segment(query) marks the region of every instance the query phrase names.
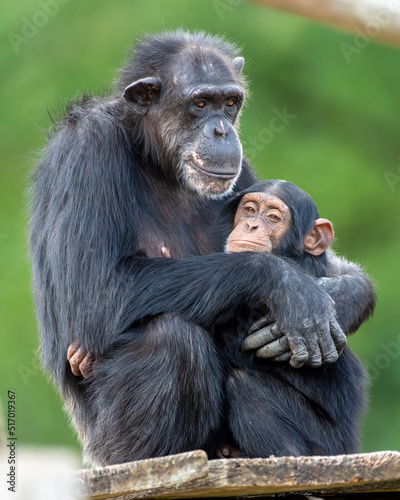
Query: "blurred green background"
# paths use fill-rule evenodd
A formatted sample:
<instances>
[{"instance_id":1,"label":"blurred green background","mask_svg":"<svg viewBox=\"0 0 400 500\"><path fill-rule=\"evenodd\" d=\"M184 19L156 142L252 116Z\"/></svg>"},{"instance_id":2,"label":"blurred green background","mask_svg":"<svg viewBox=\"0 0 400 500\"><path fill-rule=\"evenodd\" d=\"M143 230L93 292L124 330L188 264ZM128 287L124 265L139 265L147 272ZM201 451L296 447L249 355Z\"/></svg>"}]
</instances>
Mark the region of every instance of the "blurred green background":
<instances>
[{"instance_id":1,"label":"blurred green background","mask_svg":"<svg viewBox=\"0 0 400 500\"><path fill-rule=\"evenodd\" d=\"M41 370L38 354L38 334L32 300L26 229L28 217L26 194L29 172L45 140L50 121L46 110L60 111L68 100L87 90L102 92L109 87L131 44L140 34L181 27L221 34L241 47L246 60L245 71L250 83L251 95L241 121L241 137L253 165L261 178L282 178L296 183L314 196L322 216L333 220L337 239L335 247L339 253L362 264L375 280L379 297L377 313L349 342L366 365L372 378L370 407L363 426L363 451L400 449L400 410L399 387L400 365L399 286L400 134L400 51L366 40L360 49L353 35L327 28L290 15L249 3L230 0L210 1L188 1L178 0L142 2L131 0L78 2L66 0L18 1L4 0L0 7L0 111L1 115L0 132L0 398L5 404L8 388L17 392L19 443L39 443L78 446L55 390ZM272 117L286 114L281 132L272 132L269 125Z\"/></svg>"}]
</instances>

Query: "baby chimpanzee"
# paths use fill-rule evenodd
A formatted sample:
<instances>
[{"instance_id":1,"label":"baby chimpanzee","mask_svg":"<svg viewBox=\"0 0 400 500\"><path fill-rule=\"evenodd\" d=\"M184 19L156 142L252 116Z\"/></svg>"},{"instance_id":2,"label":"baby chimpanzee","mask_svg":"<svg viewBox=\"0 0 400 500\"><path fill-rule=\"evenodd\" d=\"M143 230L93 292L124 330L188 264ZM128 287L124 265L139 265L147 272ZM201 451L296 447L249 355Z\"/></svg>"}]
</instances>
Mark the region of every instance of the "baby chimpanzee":
<instances>
[{"instance_id":1,"label":"baby chimpanzee","mask_svg":"<svg viewBox=\"0 0 400 500\"><path fill-rule=\"evenodd\" d=\"M366 378L363 366L347 346L336 363L295 369L285 361L290 359L291 353L285 337L281 337L274 324L265 317L269 315L264 305L257 311L244 308L240 317L226 325L215 325L215 339L225 359L225 413L226 445L220 449L220 456L266 457L270 455L327 455L357 452L359 427L366 400ZM332 225L328 220L319 218L317 207L310 196L291 182L272 180L258 183L236 195L225 204L218 226L229 235L225 250L229 252L271 252L286 259L322 283L330 265L326 251L332 243L334 236ZM263 319L255 324L254 330L262 327L262 323L269 325L259 331L259 343L252 338L252 345L246 345L255 349L276 338L277 340L258 350L257 354L241 350L247 332L247 326L253 322L256 313ZM272 360L276 346L281 353L283 346L287 352ZM303 290L299 290L299 297L306 301ZM360 323L365 319L360 311Z\"/></svg>"}]
</instances>

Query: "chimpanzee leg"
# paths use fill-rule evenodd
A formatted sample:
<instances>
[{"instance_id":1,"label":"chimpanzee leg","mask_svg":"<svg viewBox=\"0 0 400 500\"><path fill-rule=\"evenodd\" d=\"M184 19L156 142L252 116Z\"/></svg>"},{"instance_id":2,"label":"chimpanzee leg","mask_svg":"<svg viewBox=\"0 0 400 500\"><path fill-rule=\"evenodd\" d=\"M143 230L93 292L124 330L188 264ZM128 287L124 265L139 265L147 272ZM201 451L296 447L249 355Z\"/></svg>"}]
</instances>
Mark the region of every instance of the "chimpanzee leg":
<instances>
[{"instance_id":1,"label":"chimpanzee leg","mask_svg":"<svg viewBox=\"0 0 400 500\"><path fill-rule=\"evenodd\" d=\"M98 465L111 464L177 453L201 448L213 455L216 446L222 411L222 369L210 334L200 327L176 315L169 314L157 317L142 327L137 327L128 334L131 338L123 347L115 348L97 365L95 377L88 382L87 392L93 415L87 426L84 454L86 459Z\"/></svg>"},{"instance_id":2,"label":"chimpanzee leg","mask_svg":"<svg viewBox=\"0 0 400 500\"><path fill-rule=\"evenodd\" d=\"M366 377L362 365L347 347L336 363L318 368L308 368L294 369L286 363L265 362L265 368L232 369L227 381L227 398L229 402L228 419L231 433L239 450L248 457L267 457L272 454L277 456L292 455L328 455L358 452L358 437L361 417L365 407L366 395Z\"/></svg>"}]
</instances>

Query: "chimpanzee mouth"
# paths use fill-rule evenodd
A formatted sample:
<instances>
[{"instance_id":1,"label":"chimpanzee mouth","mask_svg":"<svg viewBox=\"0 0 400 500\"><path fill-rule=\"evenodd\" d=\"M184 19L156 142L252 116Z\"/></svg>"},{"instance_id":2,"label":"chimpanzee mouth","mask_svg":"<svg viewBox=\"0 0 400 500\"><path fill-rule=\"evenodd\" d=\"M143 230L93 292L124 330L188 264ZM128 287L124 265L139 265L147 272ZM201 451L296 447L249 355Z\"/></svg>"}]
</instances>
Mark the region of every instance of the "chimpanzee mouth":
<instances>
[{"instance_id":1,"label":"chimpanzee mouth","mask_svg":"<svg viewBox=\"0 0 400 500\"><path fill-rule=\"evenodd\" d=\"M187 161L190 167L194 168L196 170L201 174L205 174L211 177L217 178L225 180L233 179L239 175L240 171L240 164L238 169L232 172L221 172L209 170L203 166L205 162L198 153L197 151L191 151L187 157Z\"/></svg>"},{"instance_id":2,"label":"chimpanzee mouth","mask_svg":"<svg viewBox=\"0 0 400 500\"><path fill-rule=\"evenodd\" d=\"M265 246L260 243L253 241L246 240L242 239L238 239L234 240L230 240L229 243L244 244L249 245L247 244L259 246L264 247L262 246Z\"/></svg>"},{"instance_id":3,"label":"chimpanzee mouth","mask_svg":"<svg viewBox=\"0 0 400 500\"><path fill-rule=\"evenodd\" d=\"M238 171L233 173L228 172L228 173L213 172L199 166L195 161L190 161L190 166L192 167L199 172L199 173L209 175L207 176L223 179L231 179L236 178L239 172Z\"/></svg>"}]
</instances>

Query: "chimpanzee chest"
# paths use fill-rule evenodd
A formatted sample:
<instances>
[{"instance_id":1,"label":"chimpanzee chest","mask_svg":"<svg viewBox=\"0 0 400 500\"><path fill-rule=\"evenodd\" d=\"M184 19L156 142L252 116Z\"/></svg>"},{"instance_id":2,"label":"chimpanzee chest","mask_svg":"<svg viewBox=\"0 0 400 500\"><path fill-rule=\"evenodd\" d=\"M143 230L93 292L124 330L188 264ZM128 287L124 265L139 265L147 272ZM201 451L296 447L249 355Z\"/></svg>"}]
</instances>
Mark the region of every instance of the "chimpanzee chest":
<instances>
[{"instance_id":1,"label":"chimpanzee chest","mask_svg":"<svg viewBox=\"0 0 400 500\"><path fill-rule=\"evenodd\" d=\"M156 257L179 258L209 254L216 251L215 244L212 236L212 232L214 217L210 215L207 209L202 213L195 207L185 208L177 207L177 210L172 214L168 211L159 211L151 221L147 220L137 226L140 228L139 241L139 250L147 256L152 258Z\"/></svg>"}]
</instances>

